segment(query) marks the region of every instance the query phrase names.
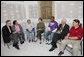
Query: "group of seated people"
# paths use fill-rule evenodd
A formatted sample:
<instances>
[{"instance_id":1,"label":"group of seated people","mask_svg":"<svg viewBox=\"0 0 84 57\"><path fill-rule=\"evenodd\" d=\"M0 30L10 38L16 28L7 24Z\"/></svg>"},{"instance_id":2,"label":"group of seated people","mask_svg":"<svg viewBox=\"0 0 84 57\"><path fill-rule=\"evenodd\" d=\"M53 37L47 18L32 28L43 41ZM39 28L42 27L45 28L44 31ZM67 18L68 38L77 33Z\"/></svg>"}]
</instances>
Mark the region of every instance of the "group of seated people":
<instances>
[{"instance_id":1,"label":"group of seated people","mask_svg":"<svg viewBox=\"0 0 84 57\"><path fill-rule=\"evenodd\" d=\"M52 46L49 51L53 51L56 47L57 49L57 42L58 40L62 40L61 43L60 51L58 55L61 56L63 53L64 55L64 50L67 44L70 43L71 43L73 47L72 54L73 56L77 56L78 54L80 42L83 36L83 29L80 25L80 21L78 19L74 19L73 22L73 26L70 28L68 24L66 24L66 19L62 19L61 24L57 25L59 24L55 21L55 17L53 16L52 16L49 23L48 28L49 26L49 31L45 31L45 25L42 19L43 18L40 18L38 19L39 23L38 23L36 28L37 32L36 38L35 35L35 28L34 24L31 23L31 20L28 19L27 22L28 23L26 27L27 37L27 38L30 44L31 40L33 43L35 41L36 42L39 38L40 42L41 45L42 41L42 36L41 38L42 35L41 34L45 32L45 37L44 37L46 40L46 44L51 44ZM18 24L17 20L15 20L13 21L13 25L11 25L11 20L7 20L6 23L6 25L2 27L2 33L4 44L5 42L8 46L11 41L13 42L13 47L14 47L19 50L20 48L19 49L19 44L18 44L20 40L20 43L23 44L26 39L25 38L24 32L22 26L19 24ZM48 38L49 34L50 36L52 40L51 42L49 38L49 36Z\"/></svg>"}]
</instances>

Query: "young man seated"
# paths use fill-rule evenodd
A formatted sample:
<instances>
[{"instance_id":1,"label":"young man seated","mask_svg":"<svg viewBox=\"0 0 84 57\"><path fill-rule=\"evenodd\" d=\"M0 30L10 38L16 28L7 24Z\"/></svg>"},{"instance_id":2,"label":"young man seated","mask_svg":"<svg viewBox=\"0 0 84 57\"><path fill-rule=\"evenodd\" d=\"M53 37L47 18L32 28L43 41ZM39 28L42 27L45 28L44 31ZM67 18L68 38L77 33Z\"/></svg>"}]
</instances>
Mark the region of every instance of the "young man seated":
<instances>
[{"instance_id":1,"label":"young man seated","mask_svg":"<svg viewBox=\"0 0 84 57\"><path fill-rule=\"evenodd\" d=\"M58 40L62 39L62 41L67 34L69 30L69 26L66 24L66 19L64 19L60 22L62 23L58 26L56 33L54 34L52 42L51 41L52 46L50 50L48 51L53 51L56 47L57 49L57 45L56 44Z\"/></svg>"},{"instance_id":2,"label":"young man seated","mask_svg":"<svg viewBox=\"0 0 84 57\"><path fill-rule=\"evenodd\" d=\"M72 44L73 50L72 49L72 54L73 56L77 56L78 54L79 49L80 45L80 40L82 39L83 35L83 29L84 28L80 27L80 21L78 19L74 19L76 20L73 20L73 25L71 29L70 28L69 32L65 38L61 43L60 51L58 55L61 56L63 53L64 55L64 50L67 44L70 44L68 43Z\"/></svg>"},{"instance_id":3,"label":"young man seated","mask_svg":"<svg viewBox=\"0 0 84 57\"><path fill-rule=\"evenodd\" d=\"M49 26L49 32L48 30L45 34L46 42L46 44L50 44L51 41L50 42L50 39L48 38L49 34L52 39L51 40L54 39L53 38L54 32L55 34L58 27L58 23L55 21L55 17L53 16L52 16L49 23L48 28Z\"/></svg>"}]
</instances>

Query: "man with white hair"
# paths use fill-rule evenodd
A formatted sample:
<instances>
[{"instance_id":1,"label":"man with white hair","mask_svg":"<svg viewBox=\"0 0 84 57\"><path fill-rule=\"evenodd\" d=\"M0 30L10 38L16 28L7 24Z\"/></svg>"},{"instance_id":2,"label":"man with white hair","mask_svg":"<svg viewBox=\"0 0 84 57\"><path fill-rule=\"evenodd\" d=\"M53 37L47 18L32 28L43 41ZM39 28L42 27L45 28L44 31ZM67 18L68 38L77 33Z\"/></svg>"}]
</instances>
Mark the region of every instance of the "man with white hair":
<instances>
[{"instance_id":1,"label":"man with white hair","mask_svg":"<svg viewBox=\"0 0 84 57\"><path fill-rule=\"evenodd\" d=\"M57 45L56 44L58 40L62 39L62 41L67 34L69 30L69 25L66 24L66 19L62 19L61 24L59 24L59 25L56 32L53 37L53 39L51 43L52 46L50 50L48 51L53 51L56 47L57 49Z\"/></svg>"}]
</instances>

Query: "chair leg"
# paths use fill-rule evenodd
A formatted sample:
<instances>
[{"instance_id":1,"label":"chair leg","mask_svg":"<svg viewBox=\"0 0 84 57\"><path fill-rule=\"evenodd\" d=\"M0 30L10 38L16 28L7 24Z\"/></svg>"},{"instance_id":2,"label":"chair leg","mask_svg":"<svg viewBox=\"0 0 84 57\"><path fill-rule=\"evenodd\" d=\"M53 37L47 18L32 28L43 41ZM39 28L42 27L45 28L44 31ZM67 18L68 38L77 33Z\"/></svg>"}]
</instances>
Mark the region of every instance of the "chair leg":
<instances>
[{"instance_id":1,"label":"chair leg","mask_svg":"<svg viewBox=\"0 0 84 57\"><path fill-rule=\"evenodd\" d=\"M44 32L43 39L43 43L45 40L45 34Z\"/></svg>"},{"instance_id":2,"label":"chair leg","mask_svg":"<svg viewBox=\"0 0 84 57\"><path fill-rule=\"evenodd\" d=\"M81 56L82 54L82 41L81 43Z\"/></svg>"},{"instance_id":3,"label":"chair leg","mask_svg":"<svg viewBox=\"0 0 84 57\"><path fill-rule=\"evenodd\" d=\"M45 39L43 37L43 43Z\"/></svg>"},{"instance_id":4,"label":"chair leg","mask_svg":"<svg viewBox=\"0 0 84 57\"><path fill-rule=\"evenodd\" d=\"M43 36L43 43L45 39Z\"/></svg>"},{"instance_id":5,"label":"chair leg","mask_svg":"<svg viewBox=\"0 0 84 57\"><path fill-rule=\"evenodd\" d=\"M5 42L4 45L5 47Z\"/></svg>"},{"instance_id":6,"label":"chair leg","mask_svg":"<svg viewBox=\"0 0 84 57\"><path fill-rule=\"evenodd\" d=\"M8 42L7 45L8 49L10 49Z\"/></svg>"}]
</instances>

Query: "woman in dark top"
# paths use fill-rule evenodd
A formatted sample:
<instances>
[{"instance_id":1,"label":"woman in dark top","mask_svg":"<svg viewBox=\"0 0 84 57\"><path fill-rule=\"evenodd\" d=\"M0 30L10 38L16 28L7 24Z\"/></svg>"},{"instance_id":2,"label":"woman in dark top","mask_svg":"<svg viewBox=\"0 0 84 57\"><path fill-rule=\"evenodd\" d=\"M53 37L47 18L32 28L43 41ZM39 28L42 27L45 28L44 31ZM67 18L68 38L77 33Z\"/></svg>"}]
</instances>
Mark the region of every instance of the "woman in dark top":
<instances>
[{"instance_id":1,"label":"woman in dark top","mask_svg":"<svg viewBox=\"0 0 84 57\"><path fill-rule=\"evenodd\" d=\"M40 17L38 21L40 22L37 24L37 36L40 40L40 45L41 43L41 35L45 30L45 24L44 24L42 19Z\"/></svg>"}]
</instances>

